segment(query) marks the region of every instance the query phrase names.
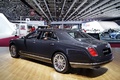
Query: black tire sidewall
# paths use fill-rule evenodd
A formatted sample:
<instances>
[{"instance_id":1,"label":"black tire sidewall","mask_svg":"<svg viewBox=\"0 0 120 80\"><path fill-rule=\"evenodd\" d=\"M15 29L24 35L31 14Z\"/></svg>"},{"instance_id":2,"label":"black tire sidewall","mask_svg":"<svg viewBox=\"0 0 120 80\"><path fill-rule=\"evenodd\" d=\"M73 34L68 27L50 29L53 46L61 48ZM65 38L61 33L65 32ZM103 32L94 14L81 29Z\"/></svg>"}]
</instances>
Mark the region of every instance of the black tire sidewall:
<instances>
[{"instance_id":1,"label":"black tire sidewall","mask_svg":"<svg viewBox=\"0 0 120 80\"><path fill-rule=\"evenodd\" d=\"M15 45L11 45L10 47L10 51L11 57L16 58L20 57L19 56L17 47ZM11 47L14 46L16 51L16 54L14 55L12 55L11 51Z\"/></svg>"}]
</instances>

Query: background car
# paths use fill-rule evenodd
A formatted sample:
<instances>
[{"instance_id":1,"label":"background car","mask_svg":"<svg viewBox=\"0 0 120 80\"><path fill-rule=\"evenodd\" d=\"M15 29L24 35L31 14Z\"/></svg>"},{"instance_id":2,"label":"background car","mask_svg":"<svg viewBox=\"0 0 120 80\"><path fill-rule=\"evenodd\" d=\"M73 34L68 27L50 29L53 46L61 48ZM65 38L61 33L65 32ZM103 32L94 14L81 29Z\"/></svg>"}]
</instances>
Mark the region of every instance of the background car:
<instances>
[{"instance_id":1,"label":"background car","mask_svg":"<svg viewBox=\"0 0 120 80\"><path fill-rule=\"evenodd\" d=\"M109 33L109 37L113 39L120 39L120 31L115 32Z\"/></svg>"},{"instance_id":2,"label":"background car","mask_svg":"<svg viewBox=\"0 0 120 80\"><path fill-rule=\"evenodd\" d=\"M104 64L106 64L111 61L112 61L113 57L110 44L106 42L100 41L94 38L87 34L80 31L75 30L71 30L53 29L44 29L42 30L38 30L33 32L22 38L11 40L10 43L9 47L11 56L14 58L18 58L20 56L24 56L39 60L50 63L52 63L55 70L61 73L65 73L65 72L69 71L70 67L77 68L98 68Z\"/></svg>"}]
</instances>

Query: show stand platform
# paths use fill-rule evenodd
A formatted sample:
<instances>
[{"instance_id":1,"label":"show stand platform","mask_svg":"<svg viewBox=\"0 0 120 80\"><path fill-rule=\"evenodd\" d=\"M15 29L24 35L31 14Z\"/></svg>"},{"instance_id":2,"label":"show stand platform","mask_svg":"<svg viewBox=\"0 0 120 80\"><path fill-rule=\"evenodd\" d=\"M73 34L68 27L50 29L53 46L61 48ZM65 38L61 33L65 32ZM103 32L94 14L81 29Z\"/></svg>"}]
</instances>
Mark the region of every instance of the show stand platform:
<instances>
[{"instance_id":1,"label":"show stand platform","mask_svg":"<svg viewBox=\"0 0 120 80\"><path fill-rule=\"evenodd\" d=\"M111 47L116 48L114 47L119 48L120 48L120 40L112 39L105 39L103 40L109 43L110 43Z\"/></svg>"},{"instance_id":2,"label":"show stand platform","mask_svg":"<svg viewBox=\"0 0 120 80\"><path fill-rule=\"evenodd\" d=\"M9 42L11 39L15 39L19 37L17 36L11 36L13 37L9 37L0 39L0 47L8 47L9 46Z\"/></svg>"}]
</instances>

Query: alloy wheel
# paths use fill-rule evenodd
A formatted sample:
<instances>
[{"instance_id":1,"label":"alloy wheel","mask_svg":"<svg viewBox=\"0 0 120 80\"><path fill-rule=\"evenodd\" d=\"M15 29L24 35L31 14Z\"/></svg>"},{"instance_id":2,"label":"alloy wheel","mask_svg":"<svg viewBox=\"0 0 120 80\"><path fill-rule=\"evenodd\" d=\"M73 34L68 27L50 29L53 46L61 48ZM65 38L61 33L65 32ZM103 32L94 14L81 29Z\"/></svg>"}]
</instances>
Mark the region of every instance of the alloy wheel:
<instances>
[{"instance_id":1,"label":"alloy wheel","mask_svg":"<svg viewBox=\"0 0 120 80\"><path fill-rule=\"evenodd\" d=\"M64 72L66 70L67 66L67 62L65 56L61 54L56 54L53 59L53 64L55 69L59 72Z\"/></svg>"},{"instance_id":2,"label":"alloy wheel","mask_svg":"<svg viewBox=\"0 0 120 80\"><path fill-rule=\"evenodd\" d=\"M16 48L13 44L10 48L10 50L11 56L15 56L16 54Z\"/></svg>"}]
</instances>

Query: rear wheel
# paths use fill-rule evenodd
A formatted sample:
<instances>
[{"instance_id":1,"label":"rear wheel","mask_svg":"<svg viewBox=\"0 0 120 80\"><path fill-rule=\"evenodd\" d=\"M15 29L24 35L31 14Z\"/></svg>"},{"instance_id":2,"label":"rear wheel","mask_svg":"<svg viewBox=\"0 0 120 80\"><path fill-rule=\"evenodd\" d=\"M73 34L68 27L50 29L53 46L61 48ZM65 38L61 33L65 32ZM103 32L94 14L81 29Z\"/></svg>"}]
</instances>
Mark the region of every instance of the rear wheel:
<instances>
[{"instance_id":1,"label":"rear wheel","mask_svg":"<svg viewBox=\"0 0 120 80\"><path fill-rule=\"evenodd\" d=\"M58 72L63 73L67 72L69 69L70 68L68 60L66 56L61 52L56 52L58 53L55 53L52 60L54 61L52 61L53 63L54 69Z\"/></svg>"},{"instance_id":2,"label":"rear wheel","mask_svg":"<svg viewBox=\"0 0 120 80\"><path fill-rule=\"evenodd\" d=\"M17 58L21 55L18 54L18 50L16 46L15 45L11 45L10 47L10 51L11 57L16 58Z\"/></svg>"}]
</instances>

